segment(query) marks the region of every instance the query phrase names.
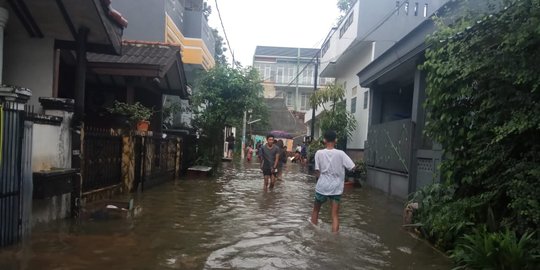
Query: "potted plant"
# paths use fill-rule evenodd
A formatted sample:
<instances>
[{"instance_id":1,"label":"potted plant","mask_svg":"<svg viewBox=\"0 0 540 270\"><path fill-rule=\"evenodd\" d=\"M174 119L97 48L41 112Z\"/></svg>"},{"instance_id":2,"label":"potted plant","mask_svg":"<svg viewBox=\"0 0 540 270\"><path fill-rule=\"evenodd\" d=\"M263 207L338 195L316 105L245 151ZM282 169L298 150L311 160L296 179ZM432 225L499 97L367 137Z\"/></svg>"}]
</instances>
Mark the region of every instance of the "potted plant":
<instances>
[{"instance_id":1,"label":"potted plant","mask_svg":"<svg viewBox=\"0 0 540 270\"><path fill-rule=\"evenodd\" d=\"M132 126L136 126L138 131L144 132L148 131L150 123L149 120L155 112L153 110L142 105L141 103L137 102L133 104L129 104L121 102L115 100L113 106L107 109L110 113L115 114L121 115L127 117Z\"/></svg>"},{"instance_id":2,"label":"potted plant","mask_svg":"<svg viewBox=\"0 0 540 270\"><path fill-rule=\"evenodd\" d=\"M347 177L352 180L352 182L356 183L360 183L360 182L365 180L366 178L366 171L365 164L363 160L359 160L355 161L355 166L352 170L347 172Z\"/></svg>"}]
</instances>

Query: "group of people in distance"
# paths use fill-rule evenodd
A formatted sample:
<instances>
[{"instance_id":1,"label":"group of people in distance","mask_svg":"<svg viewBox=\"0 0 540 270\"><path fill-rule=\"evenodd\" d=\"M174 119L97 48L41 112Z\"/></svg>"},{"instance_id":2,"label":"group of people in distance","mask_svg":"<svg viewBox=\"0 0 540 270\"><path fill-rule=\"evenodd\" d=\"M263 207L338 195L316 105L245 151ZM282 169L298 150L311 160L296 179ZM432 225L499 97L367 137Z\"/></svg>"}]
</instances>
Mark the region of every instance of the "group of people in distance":
<instances>
[{"instance_id":1,"label":"group of people in distance","mask_svg":"<svg viewBox=\"0 0 540 270\"><path fill-rule=\"evenodd\" d=\"M326 148L317 151L314 158L315 164L315 172L317 179L317 183L315 189L313 209L310 220L312 224L317 225L319 214L321 207L326 201L330 201L331 205L332 227L332 232L338 232L339 228L339 208L342 194L344 189L345 169L351 170L356 166L347 154L342 151L335 148L337 140L337 134L333 131L327 131L324 135L324 143ZM275 139L273 135L266 136L267 144L258 146L257 153L260 161L260 165L264 178L264 189L273 188L277 179L281 179L283 164L287 161L286 153L286 149L283 144L283 141L279 140L275 144ZM300 152L302 163L305 163L304 158L301 153L302 149L297 149L296 153Z\"/></svg>"}]
</instances>

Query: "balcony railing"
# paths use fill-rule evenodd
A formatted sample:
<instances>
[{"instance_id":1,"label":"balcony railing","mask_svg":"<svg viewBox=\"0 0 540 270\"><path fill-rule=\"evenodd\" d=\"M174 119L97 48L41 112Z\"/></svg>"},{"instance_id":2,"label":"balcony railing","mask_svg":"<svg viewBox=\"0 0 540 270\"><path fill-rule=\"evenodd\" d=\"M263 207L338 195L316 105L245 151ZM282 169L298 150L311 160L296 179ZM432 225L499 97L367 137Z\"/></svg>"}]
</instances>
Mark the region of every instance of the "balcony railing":
<instances>
[{"instance_id":1,"label":"balcony railing","mask_svg":"<svg viewBox=\"0 0 540 270\"><path fill-rule=\"evenodd\" d=\"M365 159L367 165L373 167L407 173L409 172L410 164L410 156L413 125L411 119L403 119L370 126L368 131L368 135L366 148Z\"/></svg>"}]
</instances>

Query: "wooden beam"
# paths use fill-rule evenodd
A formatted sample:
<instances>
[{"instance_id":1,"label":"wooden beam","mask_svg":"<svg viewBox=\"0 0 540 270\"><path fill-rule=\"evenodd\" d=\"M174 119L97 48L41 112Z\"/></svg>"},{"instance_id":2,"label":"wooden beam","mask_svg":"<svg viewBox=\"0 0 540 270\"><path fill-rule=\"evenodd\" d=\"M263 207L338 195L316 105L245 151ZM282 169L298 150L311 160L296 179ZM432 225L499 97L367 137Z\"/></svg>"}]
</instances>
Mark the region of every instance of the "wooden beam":
<instances>
[{"instance_id":1,"label":"wooden beam","mask_svg":"<svg viewBox=\"0 0 540 270\"><path fill-rule=\"evenodd\" d=\"M85 89L86 79L87 65L86 56L87 50L86 46L87 44L87 40L89 29L82 27L84 28L79 29L77 40L78 47L76 52L77 58L77 62L75 80L75 107L76 119L80 120L84 119L85 107Z\"/></svg>"},{"instance_id":2,"label":"wooden beam","mask_svg":"<svg viewBox=\"0 0 540 270\"><path fill-rule=\"evenodd\" d=\"M62 1L63 0L56 0L56 3L62 15L64 20L68 27L75 41L76 39L77 41L77 32L74 24L70 17L64 4Z\"/></svg>"},{"instance_id":3,"label":"wooden beam","mask_svg":"<svg viewBox=\"0 0 540 270\"><path fill-rule=\"evenodd\" d=\"M16 15L17 15L30 36L33 37L43 38L44 36L42 32L38 26L35 20L32 16L29 10L24 1L20 0L8 0L13 9Z\"/></svg>"},{"instance_id":4,"label":"wooden beam","mask_svg":"<svg viewBox=\"0 0 540 270\"><path fill-rule=\"evenodd\" d=\"M59 76L60 57L61 51L62 50L56 49L54 51L54 59L53 66L54 64L53 77L53 97L58 97L58 92L59 78L60 74Z\"/></svg>"}]
</instances>

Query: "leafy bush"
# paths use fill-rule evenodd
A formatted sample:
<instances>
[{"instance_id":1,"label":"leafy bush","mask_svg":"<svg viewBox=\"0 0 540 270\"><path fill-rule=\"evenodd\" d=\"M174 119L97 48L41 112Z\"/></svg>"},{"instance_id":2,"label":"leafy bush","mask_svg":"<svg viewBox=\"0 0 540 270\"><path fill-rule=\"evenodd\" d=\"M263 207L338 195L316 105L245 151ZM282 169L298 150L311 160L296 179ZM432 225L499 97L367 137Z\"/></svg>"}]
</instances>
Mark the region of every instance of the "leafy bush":
<instances>
[{"instance_id":1,"label":"leafy bush","mask_svg":"<svg viewBox=\"0 0 540 270\"><path fill-rule=\"evenodd\" d=\"M353 177L359 179L365 179L367 171L366 170L366 166L364 161L362 160L359 160L355 161L355 166L351 171L347 172L347 176Z\"/></svg>"},{"instance_id":2,"label":"leafy bush","mask_svg":"<svg viewBox=\"0 0 540 270\"><path fill-rule=\"evenodd\" d=\"M427 112L426 130L428 135L443 146L445 158L441 166L441 177L450 184L432 188L426 195L423 209L419 209L417 220L423 224L427 237L444 249L451 249L463 234L472 233L472 228L487 225L491 231L498 231L501 227L512 228L517 236L525 235L529 231L537 231L540 226L540 146L540 68L540 38L538 24L540 20L540 0L519 0L515 1L502 1L504 9L491 11L489 15L464 12L459 20L449 20L442 18L439 22L438 31L428 38L429 48L426 52L426 60L422 68L427 74L427 84L425 108ZM530 238L537 250L540 245L538 238Z\"/></svg>"},{"instance_id":3,"label":"leafy bush","mask_svg":"<svg viewBox=\"0 0 540 270\"><path fill-rule=\"evenodd\" d=\"M540 263L538 254L534 254L533 245L533 233L525 233L519 239L514 232L507 229L503 232L490 233L484 227L462 237L451 256L459 266L454 269L501 269L516 270L537 269L537 264Z\"/></svg>"},{"instance_id":4,"label":"leafy bush","mask_svg":"<svg viewBox=\"0 0 540 270\"><path fill-rule=\"evenodd\" d=\"M457 201L453 200L455 191L455 187L450 184L435 184L425 187L414 194L412 201L419 203L419 208L416 210L413 222L422 224L421 230L424 237L443 250L448 250L452 248L455 242L459 237L473 228L475 217L470 208L471 204L469 200Z\"/></svg>"},{"instance_id":5,"label":"leafy bush","mask_svg":"<svg viewBox=\"0 0 540 270\"><path fill-rule=\"evenodd\" d=\"M321 137L320 139L316 140L313 140L308 146L307 150L308 158L308 162L312 163L313 162L314 162L315 153L319 150L326 148L323 142Z\"/></svg>"},{"instance_id":6,"label":"leafy bush","mask_svg":"<svg viewBox=\"0 0 540 270\"><path fill-rule=\"evenodd\" d=\"M325 88L315 92L310 98L310 103L312 107L322 107L323 109L320 118L320 125L322 131L333 130L337 133L338 143L337 148L341 150L343 144L346 143L348 137L352 136L353 132L356 130L357 122L353 114L347 111L345 103L345 89L340 85L336 84L326 85Z\"/></svg>"},{"instance_id":7,"label":"leafy bush","mask_svg":"<svg viewBox=\"0 0 540 270\"><path fill-rule=\"evenodd\" d=\"M133 125L140 121L149 120L155 112L152 109L148 108L141 104L142 103L137 102L133 104L129 104L115 100L112 107L107 109L110 113L115 114L126 116Z\"/></svg>"}]
</instances>

